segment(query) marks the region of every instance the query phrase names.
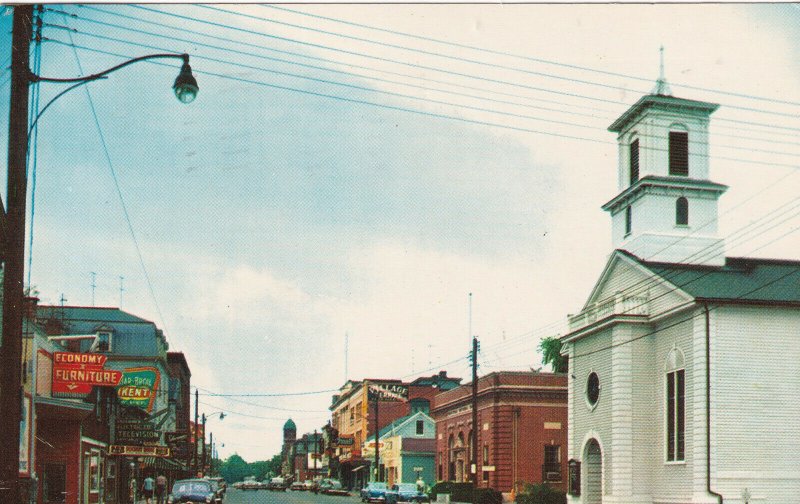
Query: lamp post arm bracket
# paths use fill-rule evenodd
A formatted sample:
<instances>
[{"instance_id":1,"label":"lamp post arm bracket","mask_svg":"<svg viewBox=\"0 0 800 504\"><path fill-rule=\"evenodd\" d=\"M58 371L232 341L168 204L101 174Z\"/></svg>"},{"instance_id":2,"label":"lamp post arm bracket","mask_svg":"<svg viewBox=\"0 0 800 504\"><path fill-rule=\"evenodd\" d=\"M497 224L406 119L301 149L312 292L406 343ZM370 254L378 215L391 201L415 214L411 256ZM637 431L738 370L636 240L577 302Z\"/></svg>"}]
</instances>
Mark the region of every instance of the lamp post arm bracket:
<instances>
[{"instance_id":1,"label":"lamp post arm bracket","mask_svg":"<svg viewBox=\"0 0 800 504\"><path fill-rule=\"evenodd\" d=\"M44 77L31 73L29 78L31 82L46 82L67 83L86 82L99 79L115 71L137 62L152 59L171 58L175 59L180 58L186 63L189 58L189 54L177 54L164 53L160 54L152 54L134 58L120 64L98 73L82 77L70 78L56 78Z\"/></svg>"}]
</instances>

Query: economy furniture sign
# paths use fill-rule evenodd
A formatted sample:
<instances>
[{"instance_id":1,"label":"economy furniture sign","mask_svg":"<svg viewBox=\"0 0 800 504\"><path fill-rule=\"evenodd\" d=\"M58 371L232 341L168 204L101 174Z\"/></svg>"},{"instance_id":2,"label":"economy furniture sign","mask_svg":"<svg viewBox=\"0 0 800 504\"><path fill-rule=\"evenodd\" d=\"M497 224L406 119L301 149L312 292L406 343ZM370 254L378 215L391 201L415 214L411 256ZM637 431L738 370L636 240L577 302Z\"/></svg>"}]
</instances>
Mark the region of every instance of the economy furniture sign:
<instances>
[{"instance_id":1,"label":"economy furniture sign","mask_svg":"<svg viewBox=\"0 0 800 504\"><path fill-rule=\"evenodd\" d=\"M118 385L122 377L122 372L104 368L107 359L106 355L88 353L54 352L53 357L52 382L52 394L87 394L91 392L93 386L104 386L113 387Z\"/></svg>"},{"instance_id":2,"label":"economy furniture sign","mask_svg":"<svg viewBox=\"0 0 800 504\"><path fill-rule=\"evenodd\" d=\"M158 369L154 367L137 367L125 369L122 373L122 377L117 387L117 394L121 404L127 406L132 406L142 408L149 412L152 411L160 380L160 373Z\"/></svg>"}]
</instances>

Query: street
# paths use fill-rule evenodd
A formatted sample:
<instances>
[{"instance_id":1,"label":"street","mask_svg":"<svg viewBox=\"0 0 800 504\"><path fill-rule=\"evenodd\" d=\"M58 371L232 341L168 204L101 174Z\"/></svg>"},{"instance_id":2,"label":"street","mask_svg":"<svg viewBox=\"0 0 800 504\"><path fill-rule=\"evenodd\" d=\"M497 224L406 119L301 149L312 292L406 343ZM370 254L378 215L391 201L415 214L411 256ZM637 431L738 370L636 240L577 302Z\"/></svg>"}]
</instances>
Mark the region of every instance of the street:
<instances>
[{"instance_id":1,"label":"street","mask_svg":"<svg viewBox=\"0 0 800 504\"><path fill-rule=\"evenodd\" d=\"M224 504L249 504L253 503L298 504L355 504L360 502L357 492L351 492L351 496L337 496L318 494L302 491L295 491L277 492L265 490L240 490L229 488L226 494Z\"/></svg>"}]
</instances>

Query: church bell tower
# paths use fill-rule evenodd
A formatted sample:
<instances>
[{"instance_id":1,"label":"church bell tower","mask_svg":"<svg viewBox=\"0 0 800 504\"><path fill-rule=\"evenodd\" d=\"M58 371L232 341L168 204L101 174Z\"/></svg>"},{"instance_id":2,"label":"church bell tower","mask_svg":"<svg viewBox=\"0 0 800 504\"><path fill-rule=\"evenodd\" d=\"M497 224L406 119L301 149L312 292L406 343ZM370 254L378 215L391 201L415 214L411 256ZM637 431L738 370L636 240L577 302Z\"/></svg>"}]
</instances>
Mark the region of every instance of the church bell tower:
<instances>
[{"instance_id":1,"label":"church bell tower","mask_svg":"<svg viewBox=\"0 0 800 504\"><path fill-rule=\"evenodd\" d=\"M711 114L718 108L718 104L673 97L664 75L662 50L661 74L652 92L644 96L617 119L608 129L618 135L618 182L619 194L602 207L612 215L612 240L615 249L623 249L646 261L721 266L725 261L724 240L718 236L718 200L728 187L709 180L709 141L708 128Z\"/></svg>"}]
</instances>

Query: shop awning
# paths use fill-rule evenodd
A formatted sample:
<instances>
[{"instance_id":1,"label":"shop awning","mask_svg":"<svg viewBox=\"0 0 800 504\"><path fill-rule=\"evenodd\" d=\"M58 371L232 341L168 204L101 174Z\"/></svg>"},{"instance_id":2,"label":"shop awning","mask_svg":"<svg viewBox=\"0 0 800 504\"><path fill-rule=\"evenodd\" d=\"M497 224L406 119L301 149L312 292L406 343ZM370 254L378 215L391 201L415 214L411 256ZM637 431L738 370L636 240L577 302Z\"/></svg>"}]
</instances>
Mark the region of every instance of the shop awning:
<instances>
[{"instance_id":1,"label":"shop awning","mask_svg":"<svg viewBox=\"0 0 800 504\"><path fill-rule=\"evenodd\" d=\"M142 457L142 463L143 467L166 470L182 470L183 466L178 462L171 459L160 457Z\"/></svg>"},{"instance_id":2,"label":"shop awning","mask_svg":"<svg viewBox=\"0 0 800 504\"><path fill-rule=\"evenodd\" d=\"M94 405L80 401L45 397L37 395L35 399L37 417L42 418L60 420L65 420L80 421L94 411Z\"/></svg>"}]
</instances>

